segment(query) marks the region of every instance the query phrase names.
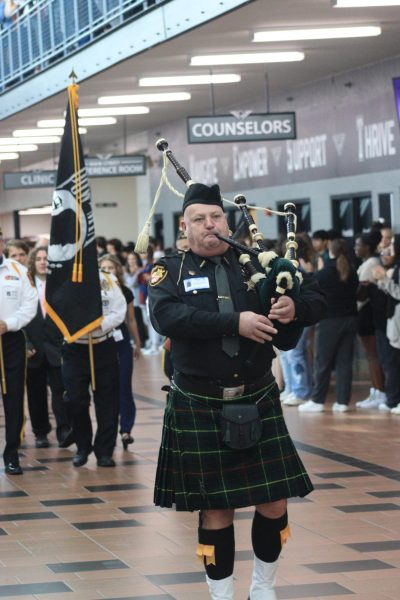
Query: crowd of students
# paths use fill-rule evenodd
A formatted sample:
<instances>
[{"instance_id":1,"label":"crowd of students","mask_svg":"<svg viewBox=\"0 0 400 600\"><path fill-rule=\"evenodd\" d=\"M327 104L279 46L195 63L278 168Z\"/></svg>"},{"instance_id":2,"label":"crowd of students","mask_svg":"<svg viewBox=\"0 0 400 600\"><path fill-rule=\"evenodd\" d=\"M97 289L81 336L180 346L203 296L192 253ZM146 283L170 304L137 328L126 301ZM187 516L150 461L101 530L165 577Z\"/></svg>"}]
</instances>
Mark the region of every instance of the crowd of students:
<instances>
[{"instance_id":1,"label":"crowd of students","mask_svg":"<svg viewBox=\"0 0 400 600\"><path fill-rule=\"evenodd\" d=\"M331 410L343 413L350 410L355 344L358 335L365 354L370 380L370 392L367 398L356 403L357 409L374 409L400 415L400 295L399 276L400 254L400 235L393 235L391 229L377 222L367 232L357 235L353 245L338 236L337 232L315 231L310 239L305 233L298 236L300 269L313 272L327 298L328 310L324 318L311 330L306 329L296 348L279 356L282 367L284 382L283 403L288 406L297 406L300 412L322 412L325 408L325 403L332 374L335 374L336 396Z\"/></svg>"}]
</instances>

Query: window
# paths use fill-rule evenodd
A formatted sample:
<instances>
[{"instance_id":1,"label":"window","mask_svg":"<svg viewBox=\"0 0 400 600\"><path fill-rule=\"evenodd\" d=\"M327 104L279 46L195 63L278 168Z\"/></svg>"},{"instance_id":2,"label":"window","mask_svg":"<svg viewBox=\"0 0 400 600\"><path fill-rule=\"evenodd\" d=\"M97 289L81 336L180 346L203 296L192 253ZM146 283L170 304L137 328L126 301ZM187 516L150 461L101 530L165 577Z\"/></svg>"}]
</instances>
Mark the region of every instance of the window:
<instances>
[{"instance_id":1,"label":"window","mask_svg":"<svg viewBox=\"0 0 400 600\"><path fill-rule=\"evenodd\" d=\"M383 193L378 195L379 207L379 218L384 220L385 226L391 227L392 223L391 207L392 195L391 193Z\"/></svg>"},{"instance_id":2,"label":"window","mask_svg":"<svg viewBox=\"0 0 400 600\"><path fill-rule=\"evenodd\" d=\"M336 197L332 197L332 214L333 228L341 234L343 238L353 237L358 234L366 232L370 229L372 222L372 201L369 193L355 195Z\"/></svg>"}]
</instances>

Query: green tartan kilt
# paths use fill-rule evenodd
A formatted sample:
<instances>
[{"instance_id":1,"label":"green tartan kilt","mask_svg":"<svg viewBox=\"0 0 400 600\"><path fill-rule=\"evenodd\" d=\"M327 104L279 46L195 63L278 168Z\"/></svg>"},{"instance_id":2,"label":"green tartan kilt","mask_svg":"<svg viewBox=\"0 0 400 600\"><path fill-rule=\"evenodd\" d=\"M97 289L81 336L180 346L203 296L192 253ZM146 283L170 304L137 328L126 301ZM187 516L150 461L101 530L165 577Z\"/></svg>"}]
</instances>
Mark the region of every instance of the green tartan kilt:
<instances>
[{"instance_id":1,"label":"green tartan kilt","mask_svg":"<svg viewBox=\"0 0 400 600\"><path fill-rule=\"evenodd\" d=\"M258 405L263 428L260 441L253 447L243 450L234 450L225 445L220 438L220 413L224 400L190 394L173 387L170 391L164 417L162 440L159 454L154 495L154 504L164 507L175 506L177 511L189 511L209 509L242 508L296 496L304 497L314 489L290 437L283 417L278 388L275 382L253 394L236 398L235 402L255 402L262 398Z\"/></svg>"}]
</instances>

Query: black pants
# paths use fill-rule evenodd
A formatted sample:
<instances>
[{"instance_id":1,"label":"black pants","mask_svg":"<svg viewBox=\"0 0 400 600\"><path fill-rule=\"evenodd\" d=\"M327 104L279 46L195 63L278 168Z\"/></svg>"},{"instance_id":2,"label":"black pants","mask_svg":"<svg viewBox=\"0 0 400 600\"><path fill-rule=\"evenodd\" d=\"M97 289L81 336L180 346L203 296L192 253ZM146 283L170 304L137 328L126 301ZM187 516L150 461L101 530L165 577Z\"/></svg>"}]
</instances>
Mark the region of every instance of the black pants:
<instances>
[{"instance_id":1,"label":"black pants","mask_svg":"<svg viewBox=\"0 0 400 600\"><path fill-rule=\"evenodd\" d=\"M119 395L119 377L117 351L115 342L112 337L103 342L93 345L95 376L95 390L93 394L97 423L97 429L93 445L94 451L97 457L111 456L115 445L118 429ZM62 354L63 358L62 373L67 396L67 409L72 421L72 427L79 452L89 452L92 448L93 433L89 410L90 404L89 387L91 380L88 344L64 344Z\"/></svg>"},{"instance_id":2,"label":"black pants","mask_svg":"<svg viewBox=\"0 0 400 600\"><path fill-rule=\"evenodd\" d=\"M355 337L357 330L357 317L348 317L323 319L316 326L314 364L314 383L312 395L312 400L317 403L324 404L328 392L331 374L334 367L336 375L336 403L348 405L351 397L352 371Z\"/></svg>"},{"instance_id":3,"label":"black pants","mask_svg":"<svg viewBox=\"0 0 400 600\"><path fill-rule=\"evenodd\" d=\"M7 394L3 394L3 399L5 418L5 435L6 443L3 456L6 465L9 461L18 460L18 448L20 444L23 425L24 413L23 405L24 395L26 361L25 338L22 331L16 332L8 332L1 336L5 370Z\"/></svg>"},{"instance_id":4,"label":"black pants","mask_svg":"<svg viewBox=\"0 0 400 600\"><path fill-rule=\"evenodd\" d=\"M51 430L49 415L47 393L47 383L50 386L52 398L52 408L56 423L56 433L59 443L71 428L70 419L68 418L65 403L63 399L64 386L61 371L61 366L51 366L45 357L42 363L36 367L28 367L27 372L27 394L29 411L33 433L37 436L47 435Z\"/></svg>"},{"instance_id":5,"label":"black pants","mask_svg":"<svg viewBox=\"0 0 400 600\"><path fill-rule=\"evenodd\" d=\"M391 346L385 332L379 329L375 330L378 357L384 373L385 385L385 391L387 398L387 403L390 408L397 406L400 402L400 350Z\"/></svg>"}]
</instances>

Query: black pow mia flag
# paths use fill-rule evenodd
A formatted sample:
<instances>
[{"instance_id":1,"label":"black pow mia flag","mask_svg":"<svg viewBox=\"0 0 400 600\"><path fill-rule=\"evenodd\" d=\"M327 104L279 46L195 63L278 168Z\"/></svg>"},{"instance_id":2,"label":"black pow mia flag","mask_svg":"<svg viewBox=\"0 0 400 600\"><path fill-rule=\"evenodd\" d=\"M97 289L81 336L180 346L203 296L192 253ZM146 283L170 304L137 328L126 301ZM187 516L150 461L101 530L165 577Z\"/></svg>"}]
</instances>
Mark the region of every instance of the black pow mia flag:
<instances>
[{"instance_id":1,"label":"black pow mia flag","mask_svg":"<svg viewBox=\"0 0 400 600\"><path fill-rule=\"evenodd\" d=\"M65 126L61 146L56 187L53 196L50 242L48 249L48 270L46 282L45 304L47 313L61 331L67 342L71 343L99 326L103 320L100 284L95 241L95 233L93 215L91 205L91 194L82 151L77 122L78 96L78 85L73 84L68 87L68 101Z\"/></svg>"}]
</instances>

